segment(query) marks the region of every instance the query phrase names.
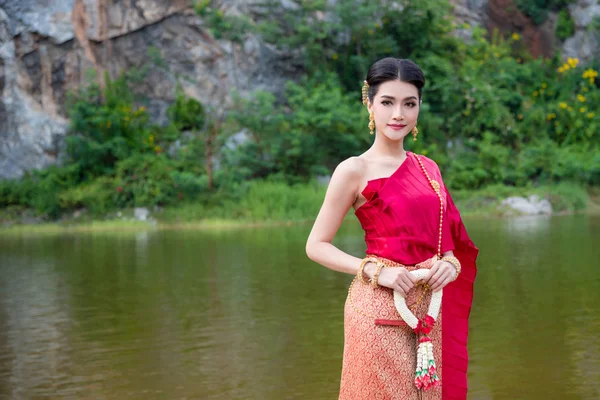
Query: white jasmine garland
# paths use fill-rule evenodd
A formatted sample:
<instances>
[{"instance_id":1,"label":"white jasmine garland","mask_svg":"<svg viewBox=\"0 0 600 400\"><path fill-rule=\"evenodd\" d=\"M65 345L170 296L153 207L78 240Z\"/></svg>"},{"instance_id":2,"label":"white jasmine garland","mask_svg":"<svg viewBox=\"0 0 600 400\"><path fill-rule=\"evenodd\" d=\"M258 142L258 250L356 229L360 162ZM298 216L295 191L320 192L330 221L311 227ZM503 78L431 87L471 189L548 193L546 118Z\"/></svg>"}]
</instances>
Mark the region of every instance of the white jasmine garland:
<instances>
[{"instance_id":1,"label":"white jasmine garland","mask_svg":"<svg viewBox=\"0 0 600 400\"><path fill-rule=\"evenodd\" d=\"M423 335L419 341L416 357L416 367L414 384L419 389L427 390L433 387L440 386L442 382L437 374L437 367L434 359L433 346L428 334L433 327L433 325L439 314L442 298L442 288L432 293L427 315L421 323L416 316L408 309L405 298L394 290L394 300L396 308L402 318L417 334L422 333ZM424 279L431 270L425 269L419 269L409 272L418 280Z\"/></svg>"},{"instance_id":2,"label":"white jasmine garland","mask_svg":"<svg viewBox=\"0 0 600 400\"><path fill-rule=\"evenodd\" d=\"M405 298L398 292L394 291L394 300L395 306L403 320L414 330L418 325L419 319L411 312L407 306ZM427 314L435 320L437 319L441 305L442 299L442 288L440 290L433 292ZM418 269L410 272L413 276L419 280L425 278L430 271L429 269Z\"/></svg>"}]
</instances>

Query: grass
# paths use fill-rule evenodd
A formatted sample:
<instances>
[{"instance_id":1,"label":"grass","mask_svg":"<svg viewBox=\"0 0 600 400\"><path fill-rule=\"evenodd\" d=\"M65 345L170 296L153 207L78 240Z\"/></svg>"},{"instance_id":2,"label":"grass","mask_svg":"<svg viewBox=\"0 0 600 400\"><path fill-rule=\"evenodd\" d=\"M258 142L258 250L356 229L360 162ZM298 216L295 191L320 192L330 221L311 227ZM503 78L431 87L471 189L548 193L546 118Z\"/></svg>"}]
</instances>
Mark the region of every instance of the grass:
<instances>
[{"instance_id":1,"label":"grass","mask_svg":"<svg viewBox=\"0 0 600 400\"><path fill-rule=\"evenodd\" d=\"M584 187L580 185L567 182L563 182L558 184L524 188L501 185L493 185L474 191L451 191L453 198L463 216L503 216L506 214L500 205L503 200L509 197L514 196L528 197L531 195L537 195L541 198L548 199L552 205L553 213L560 214L584 211L593 206L592 195L593 191L598 189Z\"/></svg>"},{"instance_id":2,"label":"grass","mask_svg":"<svg viewBox=\"0 0 600 400\"><path fill-rule=\"evenodd\" d=\"M160 229L227 229L244 226L288 225L296 223L311 222L316 216L322 203L326 188L315 183L291 186L278 182L251 182L246 193L239 201L226 200L208 205L200 202L183 204L164 208L151 213L153 220L148 222L138 221L133 218L133 210L124 210L99 219L88 213L76 218L65 218L57 222L27 223L18 223L15 210L0 210L0 221L4 221L5 227L0 228L0 234L15 233L43 233L105 231L140 231ZM550 200L555 213L589 212L600 213L600 188L588 188L567 182L559 184L525 188L518 188L500 185L495 185L473 191L452 191L452 196L463 217L501 217L506 215L499 205L503 199L512 196L528 196L534 194ZM354 219L352 208L346 218ZM32 221L31 212L27 211L28 219Z\"/></svg>"},{"instance_id":3,"label":"grass","mask_svg":"<svg viewBox=\"0 0 600 400\"><path fill-rule=\"evenodd\" d=\"M95 220L95 221L60 223L55 222L35 224L14 224L0 228L0 235L5 234L37 234L73 232L97 232L101 231L120 232L135 232L156 229L156 224L148 222L133 220Z\"/></svg>"}]
</instances>

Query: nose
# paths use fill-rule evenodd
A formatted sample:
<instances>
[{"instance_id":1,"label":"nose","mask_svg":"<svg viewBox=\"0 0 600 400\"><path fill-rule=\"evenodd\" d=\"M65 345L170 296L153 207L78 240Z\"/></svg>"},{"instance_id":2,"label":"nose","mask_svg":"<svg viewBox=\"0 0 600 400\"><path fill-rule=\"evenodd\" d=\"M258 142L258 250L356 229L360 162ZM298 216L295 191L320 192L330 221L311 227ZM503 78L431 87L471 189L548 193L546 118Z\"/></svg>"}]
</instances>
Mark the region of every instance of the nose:
<instances>
[{"instance_id":1,"label":"nose","mask_svg":"<svg viewBox=\"0 0 600 400\"><path fill-rule=\"evenodd\" d=\"M401 105L398 105L395 109L393 115L393 120L403 120L404 118Z\"/></svg>"}]
</instances>

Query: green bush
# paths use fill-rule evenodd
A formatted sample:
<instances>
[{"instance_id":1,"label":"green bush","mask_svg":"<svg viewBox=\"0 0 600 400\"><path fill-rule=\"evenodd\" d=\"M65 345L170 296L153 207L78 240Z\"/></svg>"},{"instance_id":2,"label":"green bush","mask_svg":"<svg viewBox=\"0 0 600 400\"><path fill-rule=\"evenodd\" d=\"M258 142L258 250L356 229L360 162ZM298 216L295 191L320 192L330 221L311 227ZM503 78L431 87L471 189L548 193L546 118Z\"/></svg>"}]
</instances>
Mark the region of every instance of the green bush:
<instances>
[{"instance_id":1,"label":"green bush","mask_svg":"<svg viewBox=\"0 0 600 400\"><path fill-rule=\"evenodd\" d=\"M554 211L577 211L585 209L589 201L589 196L585 188L580 185L566 181L559 184L548 187L542 187L537 190L538 194L545 198L548 198L552 205Z\"/></svg>"},{"instance_id":2,"label":"green bush","mask_svg":"<svg viewBox=\"0 0 600 400\"><path fill-rule=\"evenodd\" d=\"M175 169L173 164L163 155L137 155L122 161L117 164L117 171L115 179L116 189L118 193L115 202L118 207L165 205L173 202L177 198L178 192L172 178L172 173Z\"/></svg>"},{"instance_id":3,"label":"green bush","mask_svg":"<svg viewBox=\"0 0 600 400\"><path fill-rule=\"evenodd\" d=\"M557 38L564 40L574 35L575 29L575 23L568 10L563 8L558 14L555 33Z\"/></svg>"},{"instance_id":4,"label":"green bush","mask_svg":"<svg viewBox=\"0 0 600 400\"><path fill-rule=\"evenodd\" d=\"M516 5L523 13L531 18L537 25L541 25L547 19L548 11L555 11L563 9L575 0L515 0Z\"/></svg>"},{"instance_id":5,"label":"green bush","mask_svg":"<svg viewBox=\"0 0 600 400\"><path fill-rule=\"evenodd\" d=\"M334 74L326 74L303 79L298 83L289 82L286 87L286 105L277 105L273 95L266 93L260 93L250 100L240 100L232 117L247 134L247 140L237 147L226 150L224 154L223 167L235 176L234 180L239 181L250 178L263 178L270 175L279 175L291 182L301 180L305 181L318 174L325 174L342 159L355 154L367 146L370 140L368 128L368 117L361 104L351 95L344 93Z\"/></svg>"},{"instance_id":6,"label":"green bush","mask_svg":"<svg viewBox=\"0 0 600 400\"><path fill-rule=\"evenodd\" d=\"M413 59L423 68L427 79L419 120L419 141L406 140L406 148L435 158L452 190L485 190L489 187L528 188L551 187L560 182L582 185L600 185L600 94L597 62L584 66L576 59L532 59L517 32L507 37L453 22L448 0L410 2L391 10L387 1L381 0L295 2L291 9L280 2L269 2L269 18L255 14L252 19L220 9L215 1L201 0L196 5L208 28L220 37L240 43L249 35L257 35L270 46L290 52L289 67L295 77L278 96L260 91L243 98L233 96L233 107L222 112L206 112L203 103L187 97L178 87L172 106L168 108L169 123L160 127L153 125L134 84L146 70L130 71L113 80L105 75L104 86L92 83L71 94L67 106L71 121L65 165L31 173L18 181L0 181L0 207L27 207L50 217L58 217L62 212L84 207L98 214L122 207L188 204L200 215L223 213L220 217L275 218L305 215L314 200L309 191L297 190L312 200L299 212L294 211L284 185L306 184L319 175L328 175L341 160L365 151L373 139L368 133L368 115L360 100L360 88L370 63L387 55ZM573 28L564 0L516 1L517 5L536 21L543 21L547 12L559 12L556 36L568 37ZM473 37L465 42L454 32L467 29Z\"/></svg>"},{"instance_id":7,"label":"green bush","mask_svg":"<svg viewBox=\"0 0 600 400\"><path fill-rule=\"evenodd\" d=\"M176 92L176 98L174 103L168 109L167 113L170 119L170 122L174 124L176 128L180 131L190 130L197 131L203 128L205 123L205 113L204 106L196 99L188 97L183 93L182 89L178 85Z\"/></svg>"},{"instance_id":8,"label":"green bush","mask_svg":"<svg viewBox=\"0 0 600 400\"><path fill-rule=\"evenodd\" d=\"M232 173L220 175L236 181L282 175L291 183L330 171L341 159L358 154L368 146L370 139L366 134L367 115L359 101L360 78L374 59L397 54L416 60L424 71L428 81L424 93L419 122L421 141L404 143L407 147L436 157L452 187L474 189L497 183L525 186L531 182L552 182L567 178L584 183L594 183L596 174L589 170L594 164L590 161L578 164L565 153L562 161L551 161L556 147L584 146L593 155L600 145L599 115L590 106L600 102L594 68L581 66L575 58L562 63L557 59L533 59L523 52L520 35L516 34L507 39L496 33L490 39L482 29L455 25L448 16L448 1L436 0L429 2L410 2L403 8L381 13L383 2L362 1L351 4L318 2L306 4L283 18L265 22L257 21L254 30L263 34L266 41L283 48L298 47L304 56L307 76L298 84L289 84L283 102L276 102L273 96L260 94L243 102L237 114L239 127L249 133L247 141L237 150L226 150L224 167ZM522 6L531 8L530 13L564 9L569 1L534 1ZM464 43L451 34L452 29L471 28L473 39ZM327 24L316 16L324 11L340 18ZM575 172L583 165L586 173ZM284 12L275 8L275 14Z\"/></svg>"},{"instance_id":9,"label":"green bush","mask_svg":"<svg viewBox=\"0 0 600 400\"><path fill-rule=\"evenodd\" d=\"M114 173L114 168L117 162L139 152L160 152L155 133L149 122L149 117L145 108L134 106L134 97L124 73L114 81L106 74L104 79L106 85L102 90L99 85L94 83L80 89L76 92L70 94L68 104L68 113L71 120L70 132L66 140L67 146L67 153L71 162L77 166L81 177L88 179L95 177Z\"/></svg>"},{"instance_id":10,"label":"green bush","mask_svg":"<svg viewBox=\"0 0 600 400\"><path fill-rule=\"evenodd\" d=\"M100 177L89 183L86 183L73 187L67 189L58 195L61 208L67 210L85 208L95 215L102 215L110 211L115 208L115 204L118 192L118 187L115 183L114 178L110 177Z\"/></svg>"}]
</instances>

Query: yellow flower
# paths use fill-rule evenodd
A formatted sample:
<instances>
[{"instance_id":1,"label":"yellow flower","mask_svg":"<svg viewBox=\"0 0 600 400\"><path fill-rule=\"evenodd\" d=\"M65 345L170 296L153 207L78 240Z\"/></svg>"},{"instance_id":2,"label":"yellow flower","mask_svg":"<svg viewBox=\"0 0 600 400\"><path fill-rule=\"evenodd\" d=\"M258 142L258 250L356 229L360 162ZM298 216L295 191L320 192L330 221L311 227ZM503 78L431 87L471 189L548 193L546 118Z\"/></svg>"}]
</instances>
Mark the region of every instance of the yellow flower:
<instances>
[{"instance_id":1,"label":"yellow flower","mask_svg":"<svg viewBox=\"0 0 600 400\"><path fill-rule=\"evenodd\" d=\"M338 59L338 55L337 54L333 54L332 58L333 60L337 60Z\"/></svg>"},{"instance_id":2,"label":"yellow flower","mask_svg":"<svg viewBox=\"0 0 600 400\"><path fill-rule=\"evenodd\" d=\"M551 120L556 118L556 114L555 113L551 113L547 115L547 120L550 121L551 121Z\"/></svg>"},{"instance_id":3,"label":"yellow flower","mask_svg":"<svg viewBox=\"0 0 600 400\"><path fill-rule=\"evenodd\" d=\"M578 101L581 102L585 102L585 97L583 95L579 94L577 96Z\"/></svg>"},{"instance_id":4,"label":"yellow flower","mask_svg":"<svg viewBox=\"0 0 600 400\"><path fill-rule=\"evenodd\" d=\"M368 33L369 35L373 35L374 34L374 30L370 29L369 28Z\"/></svg>"},{"instance_id":5,"label":"yellow flower","mask_svg":"<svg viewBox=\"0 0 600 400\"><path fill-rule=\"evenodd\" d=\"M573 111L573 107L571 106L569 106L568 109L569 111Z\"/></svg>"},{"instance_id":6,"label":"yellow flower","mask_svg":"<svg viewBox=\"0 0 600 400\"><path fill-rule=\"evenodd\" d=\"M520 40L520 35L518 33L514 33L512 34L512 38L515 42L516 41Z\"/></svg>"},{"instance_id":7,"label":"yellow flower","mask_svg":"<svg viewBox=\"0 0 600 400\"><path fill-rule=\"evenodd\" d=\"M523 115L522 114L518 114L517 118L520 120L524 119L523 118Z\"/></svg>"},{"instance_id":8,"label":"yellow flower","mask_svg":"<svg viewBox=\"0 0 600 400\"><path fill-rule=\"evenodd\" d=\"M545 89L546 87L547 89L547 84L546 83L542 83L541 87Z\"/></svg>"},{"instance_id":9,"label":"yellow flower","mask_svg":"<svg viewBox=\"0 0 600 400\"><path fill-rule=\"evenodd\" d=\"M144 106L140 106L142 107L139 107L138 111L140 112L144 112L146 110Z\"/></svg>"},{"instance_id":10,"label":"yellow flower","mask_svg":"<svg viewBox=\"0 0 600 400\"><path fill-rule=\"evenodd\" d=\"M463 26L464 29L470 29L470 25L468 23L464 23Z\"/></svg>"},{"instance_id":11,"label":"yellow flower","mask_svg":"<svg viewBox=\"0 0 600 400\"><path fill-rule=\"evenodd\" d=\"M537 97L539 93L537 92L539 91L534 91L533 94L534 97Z\"/></svg>"},{"instance_id":12,"label":"yellow flower","mask_svg":"<svg viewBox=\"0 0 600 400\"><path fill-rule=\"evenodd\" d=\"M556 70L560 73L562 73L566 71L565 67L563 66L560 67Z\"/></svg>"},{"instance_id":13,"label":"yellow flower","mask_svg":"<svg viewBox=\"0 0 600 400\"><path fill-rule=\"evenodd\" d=\"M585 70L582 76L585 79L589 79L589 82L593 84L595 79L598 75L598 72L590 68L586 70Z\"/></svg>"},{"instance_id":14,"label":"yellow flower","mask_svg":"<svg viewBox=\"0 0 600 400\"><path fill-rule=\"evenodd\" d=\"M559 102L559 106L561 109L565 109L567 108L567 104L565 102L561 102L560 104Z\"/></svg>"},{"instance_id":15,"label":"yellow flower","mask_svg":"<svg viewBox=\"0 0 600 400\"><path fill-rule=\"evenodd\" d=\"M584 107L581 107L579 111L582 113L586 112L588 110Z\"/></svg>"},{"instance_id":16,"label":"yellow flower","mask_svg":"<svg viewBox=\"0 0 600 400\"><path fill-rule=\"evenodd\" d=\"M579 60L578 58L573 58L569 57L567 61L567 62L571 68L575 68L578 64Z\"/></svg>"},{"instance_id":17,"label":"yellow flower","mask_svg":"<svg viewBox=\"0 0 600 400\"><path fill-rule=\"evenodd\" d=\"M589 112L587 115L587 117L591 119L592 118L596 115L592 112Z\"/></svg>"}]
</instances>

